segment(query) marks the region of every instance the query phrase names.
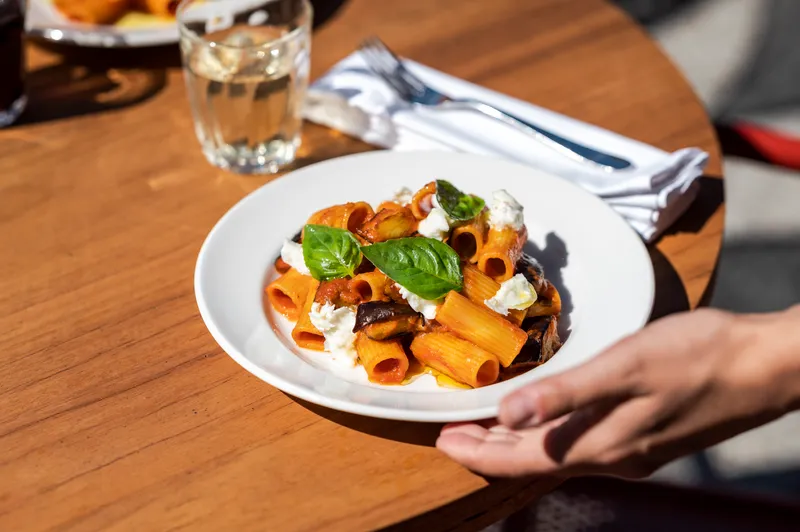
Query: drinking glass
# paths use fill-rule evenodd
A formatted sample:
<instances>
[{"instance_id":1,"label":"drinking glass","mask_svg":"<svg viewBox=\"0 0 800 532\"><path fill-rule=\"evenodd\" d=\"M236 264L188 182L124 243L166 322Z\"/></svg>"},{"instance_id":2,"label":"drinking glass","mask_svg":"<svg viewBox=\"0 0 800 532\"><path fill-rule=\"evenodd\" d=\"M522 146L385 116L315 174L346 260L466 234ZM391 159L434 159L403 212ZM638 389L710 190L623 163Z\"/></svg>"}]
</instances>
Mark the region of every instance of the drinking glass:
<instances>
[{"instance_id":1,"label":"drinking glass","mask_svg":"<svg viewBox=\"0 0 800 532\"><path fill-rule=\"evenodd\" d=\"M177 11L184 70L196 133L205 156L211 164L239 173L252 174L273 173L293 161L301 140L301 109L308 83L312 10L308 0L183 0Z\"/></svg>"}]
</instances>

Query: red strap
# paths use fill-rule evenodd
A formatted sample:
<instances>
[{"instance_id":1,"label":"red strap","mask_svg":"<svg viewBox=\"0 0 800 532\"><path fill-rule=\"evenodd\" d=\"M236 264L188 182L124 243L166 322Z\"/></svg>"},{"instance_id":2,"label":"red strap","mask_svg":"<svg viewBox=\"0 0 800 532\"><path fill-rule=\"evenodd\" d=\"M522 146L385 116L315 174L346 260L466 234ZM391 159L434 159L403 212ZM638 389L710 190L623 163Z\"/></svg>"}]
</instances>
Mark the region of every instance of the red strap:
<instances>
[{"instance_id":1,"label":"red strap","mask_svg":"<svg viewBox=\"0 0 800 532\"><path fill-rule=\"evenodd\" d=\"M744 122L740 122L732 126L740 136L750 144L771 163L794 169L800 169L800 139L792 137L786 134L765 127Z\"/></svg>"}]
</instances>

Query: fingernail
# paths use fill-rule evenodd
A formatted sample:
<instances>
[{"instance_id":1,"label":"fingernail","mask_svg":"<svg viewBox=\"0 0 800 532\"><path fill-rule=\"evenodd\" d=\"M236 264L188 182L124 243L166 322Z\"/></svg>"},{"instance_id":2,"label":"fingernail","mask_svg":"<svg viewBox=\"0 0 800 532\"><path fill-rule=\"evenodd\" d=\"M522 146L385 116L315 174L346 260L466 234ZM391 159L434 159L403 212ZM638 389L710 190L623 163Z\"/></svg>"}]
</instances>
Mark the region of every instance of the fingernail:
<instances>
[{"instance_id":1,"label":"fingernail","mask_svg":"<svg viewBox=\"0 0 800 532\"><path fill-rule=\"evenodd\" d=\"M536 424L534 413L530 409L530 402L523 397L519 396L513 396L505 402L504 409L504 416L510 425L515 426L520 424L526 421L530 424Z\"/></svg>"}]
</instances>

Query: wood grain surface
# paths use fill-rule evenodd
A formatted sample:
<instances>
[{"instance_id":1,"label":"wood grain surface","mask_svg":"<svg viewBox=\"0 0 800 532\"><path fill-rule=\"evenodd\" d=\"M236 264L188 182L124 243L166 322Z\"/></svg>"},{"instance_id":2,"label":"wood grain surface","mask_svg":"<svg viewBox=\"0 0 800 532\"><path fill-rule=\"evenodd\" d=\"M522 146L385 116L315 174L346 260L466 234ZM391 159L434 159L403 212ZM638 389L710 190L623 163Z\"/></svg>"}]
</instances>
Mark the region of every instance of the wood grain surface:
<instances>
[{"instance_id":1,"label":"wood grain surface","mask_svg":"<svg viewBox=\"0 0 800 532\"><path fill-rule=\"evenodd\" d=\"M30 110L20 124L0 133L0 390L0 530L160 530L184 528L211 530L361 530L390 526L423 530L479 529L551 489L553 480L488 481L451 462L432 447L439 426L369 419L332 411L297 401L246 373L217 346L201 322L194 298L192 281L195 258L206 233L229 207L270 178L235 176L210 167L202 157L193 130L175 46L148 50L100 51L30 46ZM658 278L657 314L695 307L707 296L724 229L719 151L705 112L683 78L642 31L623 14L602 0L354 0L314 35L313 76L321 74L371 33L378 34L402 54L444 71L669 150L698 145L712 155L698 202L651 251ZM307 126L298 165L373 148L321 127Z\"/></svg>"}]
</instances>

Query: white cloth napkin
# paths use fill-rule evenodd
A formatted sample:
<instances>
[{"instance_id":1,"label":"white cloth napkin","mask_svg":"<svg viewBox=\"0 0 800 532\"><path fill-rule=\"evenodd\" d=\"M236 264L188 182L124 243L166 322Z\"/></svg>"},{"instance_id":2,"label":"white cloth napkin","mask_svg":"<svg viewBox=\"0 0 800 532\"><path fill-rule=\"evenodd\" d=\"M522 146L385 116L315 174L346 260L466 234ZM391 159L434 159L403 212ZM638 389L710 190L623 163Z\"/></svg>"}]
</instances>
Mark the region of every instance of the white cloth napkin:
<instances>
[{"instance_id":1,"label":"white cloth napkin","mask_svg":"<svg viewBox=\"0 0 800 532\"><path fill-rule=\"evenodd\" d=\"M573 161L536 141L531 137L495 120L472 111L447 111L411 106L398 97L388 85L368 69L357 51L343 60L311 85L304 111L305 118L385 148L399 151L420 150L446 150L498 156L533 166L569 180L601 197L647 241L652 241L682 214L697 195L697 178L701 176L709 155L695 147L669 153L640 142L484 88L411 61L404 61L407 68L433 87L449 96L478 99L569 139L631 161L635 167L622 172L610 173Z\"/></svg>"}]
</instances>

